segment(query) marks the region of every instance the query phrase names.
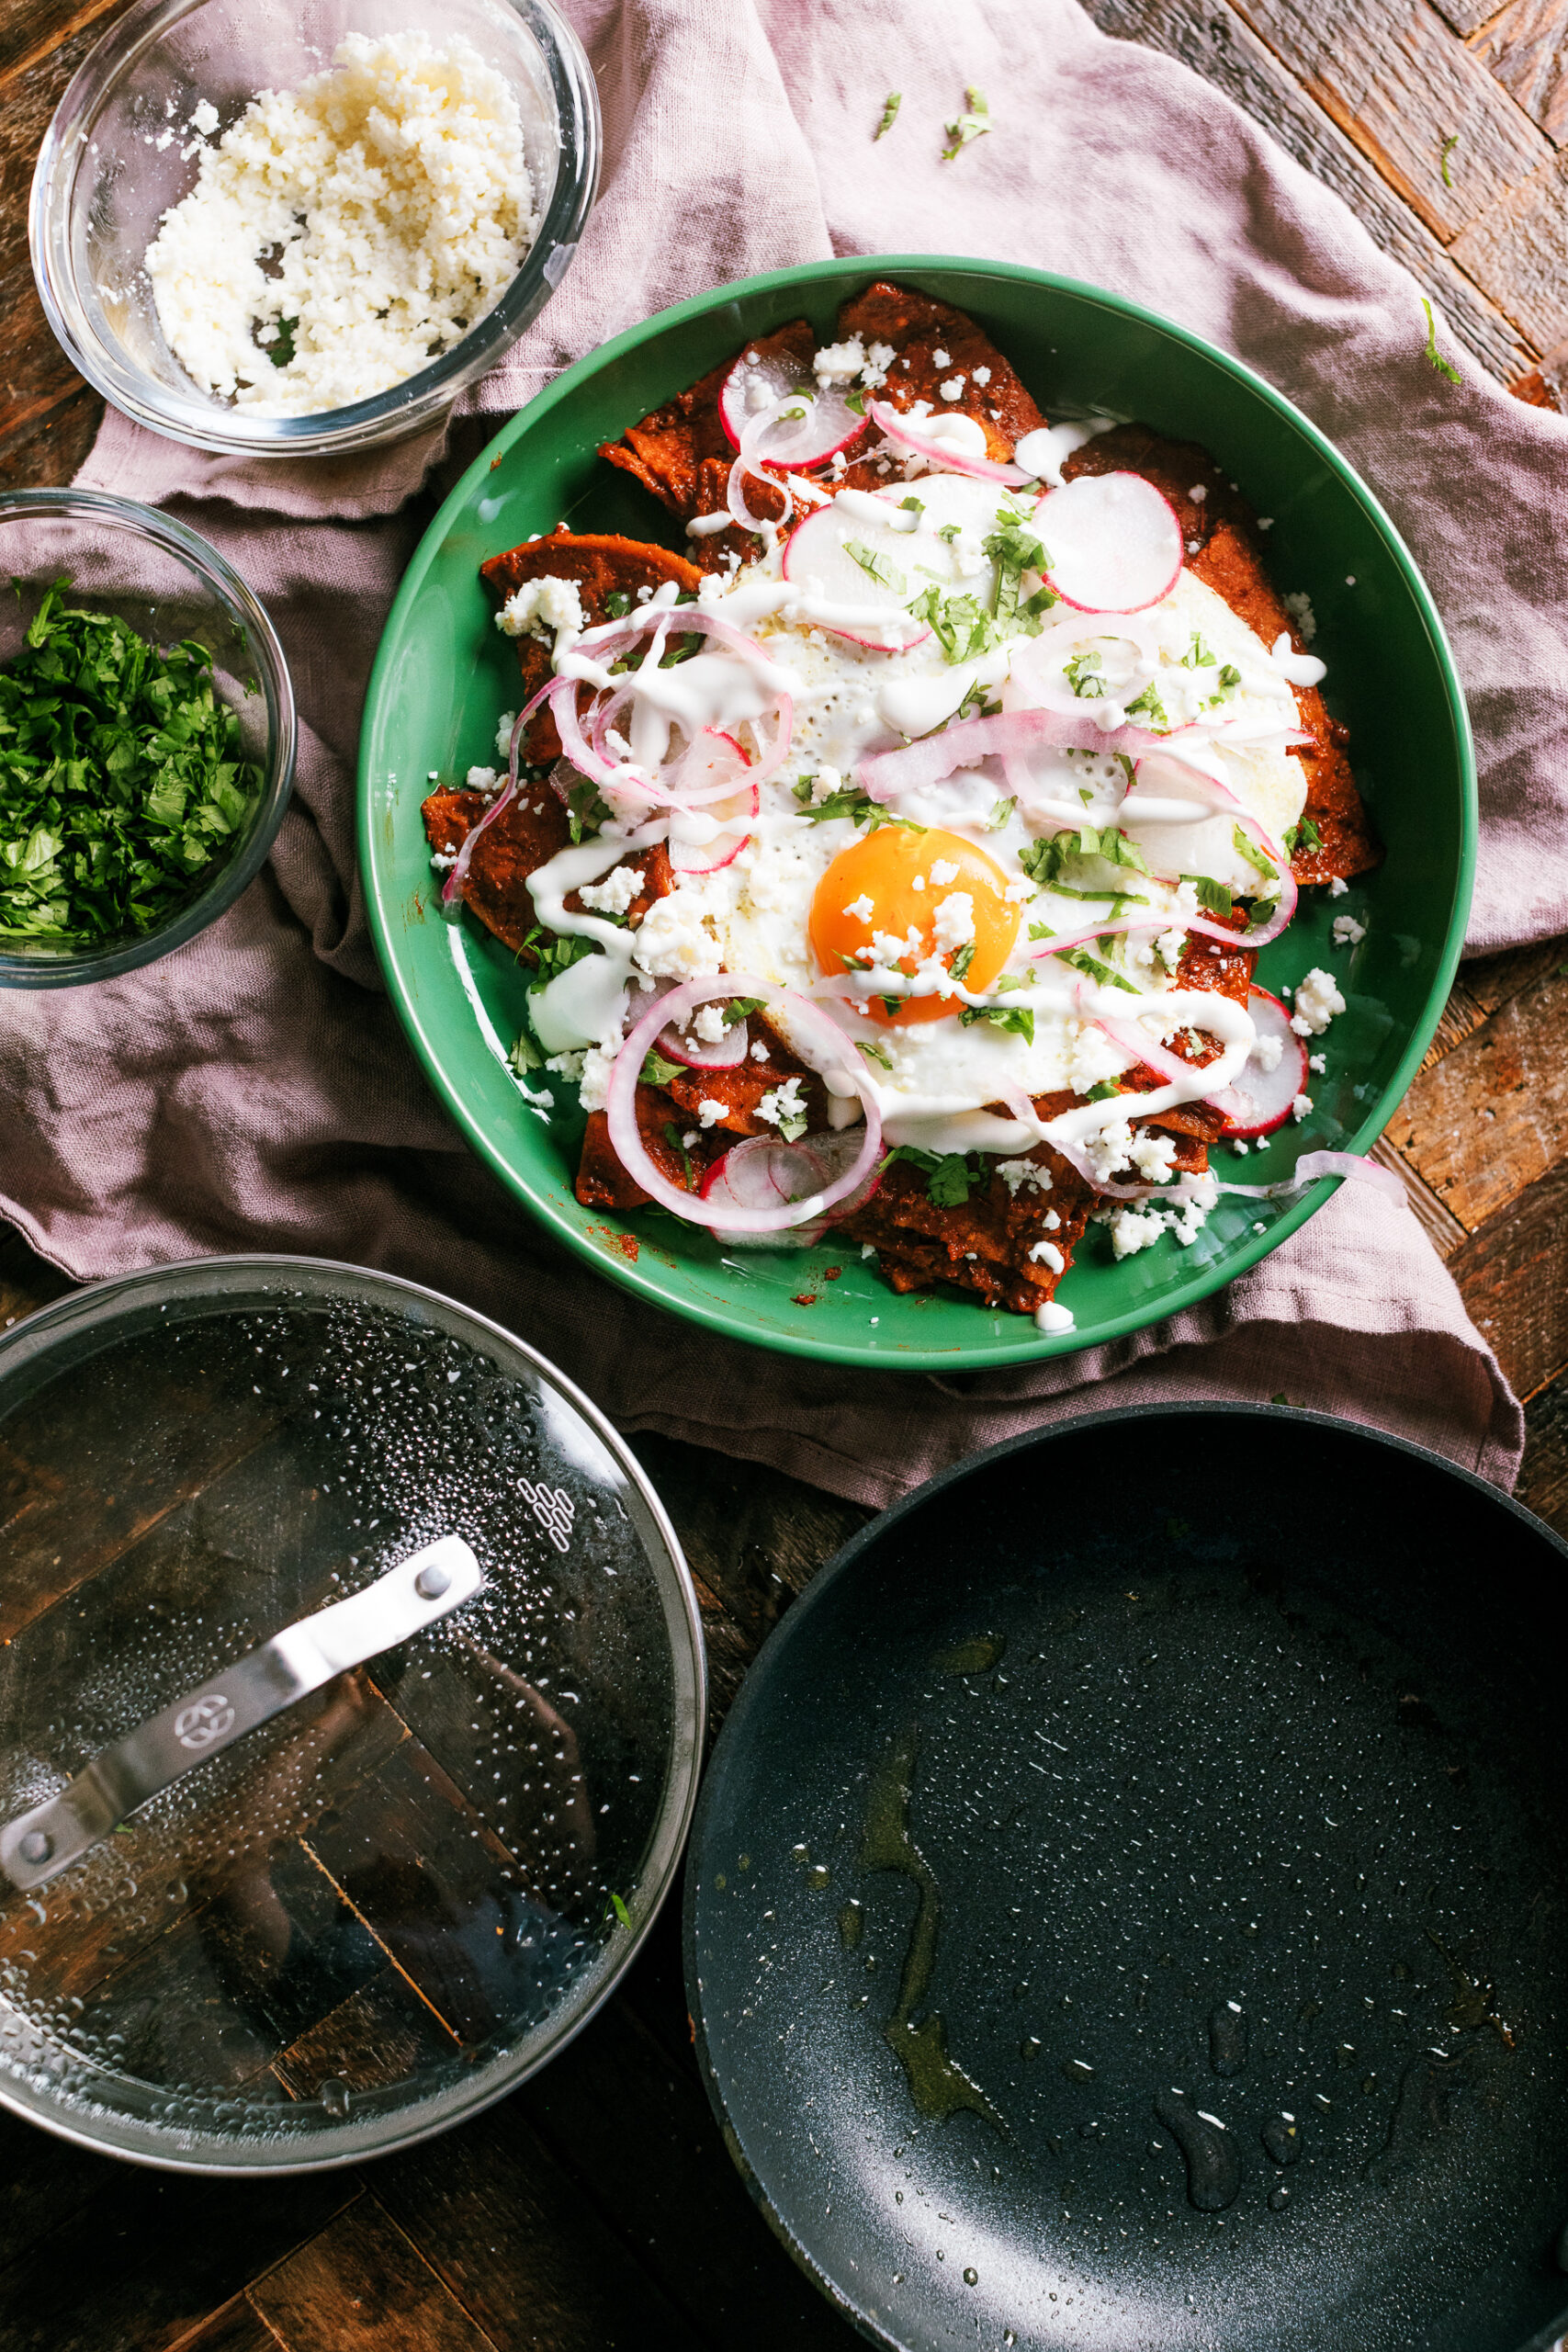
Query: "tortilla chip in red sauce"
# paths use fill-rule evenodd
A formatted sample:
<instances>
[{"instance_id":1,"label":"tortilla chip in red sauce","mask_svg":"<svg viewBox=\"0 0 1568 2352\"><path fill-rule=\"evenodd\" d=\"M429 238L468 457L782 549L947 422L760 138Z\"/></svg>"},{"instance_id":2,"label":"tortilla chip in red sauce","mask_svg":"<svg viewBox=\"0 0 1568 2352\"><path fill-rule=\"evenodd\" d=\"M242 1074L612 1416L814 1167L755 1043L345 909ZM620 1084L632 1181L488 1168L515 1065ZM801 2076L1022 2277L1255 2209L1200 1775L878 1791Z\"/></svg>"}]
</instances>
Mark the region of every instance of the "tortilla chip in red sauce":
<instances>
[{"instance_id":1,"label":"tortilla chip in red sauce","mask_svg":"<svg viewBox=\"0 0 1568 2352\"><path fill-rule=\"evenodd\" d=\"M518 795L485 830L474 850L462 887L463 901L499 940L531 963L537 959L525 943L536 922L526 877L570 842L567 812L547 784L522 787ZM437 791L428 796L422 808L427 837L434 854L454 855L492 803L483 793L464 789Z\"/></svg>"},{"instance_id":2,"label":"tortilla chip in red sauce","mask_svg":"<svg viewBox=\"0 0 1568 2352\"><path fill-rule=\"evenodd\" d=\"M1010 461L1018 440L1047 421L1011 365L974 320L953 307L886 281L878 281L840 306L837 323L840 340L859 334L867 349L876 341L892 346L896 355L886 383L874 396L902 412L923 399L935 413L970 415L986 432L987 455L999 462ZM960 395L954 400L944 399L942 385L961 377ZM974 381L976 368L989 376L982 385Z\"/></svg>"},{"instance_id":3,"label":"tortilla chip in red sauce","mask_svg":"<svg viewBox=\"0 0 1568 2352\"><path fill-rule=\"evenodd\" d=\"M656 589L671 581L681 590L694 593L704 576L696 566L664 548L615 535L581 535L560 530L526 542L481 564L480 573L502 604L524 583L550 576L576 582L585 624L591 627L610 618L605 601L611 594L622 594L634 610L639 588ZM515 639L522 678L523 706L547 684L552 673L552 640L525 634ZM562 746L553 716L547 706L531 719L524 750L529 764L546 764L561 756Z\"/></svg>"}]
</instances>

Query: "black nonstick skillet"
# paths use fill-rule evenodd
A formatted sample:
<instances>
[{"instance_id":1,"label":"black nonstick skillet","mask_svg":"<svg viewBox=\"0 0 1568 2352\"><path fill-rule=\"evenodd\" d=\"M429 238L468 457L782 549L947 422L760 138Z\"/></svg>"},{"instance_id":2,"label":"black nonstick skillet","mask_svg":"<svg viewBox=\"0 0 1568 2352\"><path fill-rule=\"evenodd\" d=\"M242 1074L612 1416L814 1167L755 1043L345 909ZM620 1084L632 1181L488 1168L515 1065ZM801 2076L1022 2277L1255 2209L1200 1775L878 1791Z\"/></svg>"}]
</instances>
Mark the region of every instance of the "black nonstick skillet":
<instances>
[{"instance_id":1,"label":"black nonstick skillet","mask_svg":"<svg viewBox=\"0 0 1568 2352\"><path fill-rule=\"evenodd\" d=\"M1568 1768L1562 1724L1568 1546L1498 1492L1423 1451L1325 1418L1278 1408L1197 1408L1095 1416L979 1455L876 1521L816 1580L754 1667L714 1753L687 1868L689 1993L708 2086L737 2160L776 2230L824 2290L874 2341L908 2347L1029 2346L1116 2352L1543 2352L1568 2323Z\"/></svg>"}]
</instances>

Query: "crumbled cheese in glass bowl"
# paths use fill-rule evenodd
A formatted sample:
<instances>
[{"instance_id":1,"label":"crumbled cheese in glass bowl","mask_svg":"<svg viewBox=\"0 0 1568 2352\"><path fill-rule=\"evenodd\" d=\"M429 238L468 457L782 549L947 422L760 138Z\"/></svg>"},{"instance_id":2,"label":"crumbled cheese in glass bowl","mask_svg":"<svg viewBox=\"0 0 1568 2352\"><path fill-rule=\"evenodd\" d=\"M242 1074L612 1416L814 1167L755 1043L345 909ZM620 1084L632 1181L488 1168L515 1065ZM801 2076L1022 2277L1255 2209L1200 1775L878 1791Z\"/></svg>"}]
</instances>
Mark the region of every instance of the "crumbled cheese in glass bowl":
<instances>
[{"instance_id":1,"label":"crumbled cheese in glass bowl","mask_svg":"<svg viewBox=\"0 0 1568 2352\"><path fill-rule=\"evenodd\" d=\"M121 412L161 434L203 448L249 457L342 452L394 439L438 421L461 390L493 368L547 301L571 261L595 188L601 134L592 77L575 34L546 0L299 0L279 7L219 0L139 0L105 36L68 87L40 151L29 220L35 275L49 321L75 365Z\"/></svg>"}]
</instances>

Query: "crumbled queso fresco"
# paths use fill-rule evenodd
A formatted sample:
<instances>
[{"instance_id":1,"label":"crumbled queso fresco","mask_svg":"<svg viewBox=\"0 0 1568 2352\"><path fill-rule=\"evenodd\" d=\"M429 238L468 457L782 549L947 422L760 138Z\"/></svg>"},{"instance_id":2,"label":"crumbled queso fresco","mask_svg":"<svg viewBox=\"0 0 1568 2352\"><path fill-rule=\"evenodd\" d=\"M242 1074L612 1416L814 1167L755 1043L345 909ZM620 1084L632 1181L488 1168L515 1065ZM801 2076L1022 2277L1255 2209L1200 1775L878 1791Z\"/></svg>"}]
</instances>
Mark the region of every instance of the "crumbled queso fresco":
<instances>
[{"instance_id":1,"label":"crumbled queso fresco","mask_svg":"<svg viewBox=\"0 0 1568 2352\"><path fill-rule=\"evenodd\" d=\"M145 258L161 325L172 351L201 389L260 416L310 415L372 397L404 379L458 341L506 288L538 228L517 102L510 84L456 34L438 49L422 31L375 37L352 33L337 47L332 68L307 78L294 93L262 92L214 145L202 145L196 187L165 215ZM217 112L204 100L191 126L216 129Z\"/></svg>"}]
</instances>

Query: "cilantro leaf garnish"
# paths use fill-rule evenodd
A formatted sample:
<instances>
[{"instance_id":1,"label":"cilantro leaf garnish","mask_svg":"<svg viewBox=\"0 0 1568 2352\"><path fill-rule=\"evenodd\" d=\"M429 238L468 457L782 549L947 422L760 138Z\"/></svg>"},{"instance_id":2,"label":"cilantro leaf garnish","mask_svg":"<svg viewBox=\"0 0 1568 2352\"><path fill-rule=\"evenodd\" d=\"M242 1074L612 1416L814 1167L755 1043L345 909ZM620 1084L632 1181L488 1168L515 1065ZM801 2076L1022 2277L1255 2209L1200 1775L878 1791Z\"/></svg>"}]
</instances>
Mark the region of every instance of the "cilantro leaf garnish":
<instances>
[{"instance_id":1,"label":"cilantro leaf garnish","mask_svg":"<svg viewBox=\"0 0 1568 2352\"><path fill-rule=\"evenodd\" d=\"M1283 835L1283 843L1287 855L1293 857L1299 848L1312 854L1322 847L1322 836L1314 822L1304 816L1298 823L1287 829Z\"/></svg>"},{"instance_id":2,"label":"cilantro leaf garnish","mask_svg":"<svg viewBox=\"0 0 1568 2352\"><path fill-rule=\"evenodd\" d=\"M1233 894L1229 888L1208 876L1182 874L1179 879L1192 884L1200 904L1205 910L1222 917L1229 917L1233 910Z\"/></svg>"},{"instance_id":3,"label":"cilantro leaf garnish","mask_svg":"<svg viewBox=\"0 0 1568 2352\"><path fill-rule=\"evenodd\" d=\"M1102 666L1100 654L1091 650L1074 657L1065 664L1065 674L1074 695L1080 698L1105 698L1106 684L1101 673Z\"/></svg>"},{"instance_id":4,"label":"cilantro leaf garnish","mask_svg":"<svg viewBox=\"0 0 1568 2352\"><path fill-rule=\"evenodd\" d=\"M917 1147L905 1145L893 1148L881 1160L878 1172L896 1161L903 1160L926 1172L928 1195L934 1206L952 1207L966 1204L971 1188L987 1182L987 1171L978 1155L968 1156L959 1153L938 1155Z\"/></svg>"},{"instance_id":5,"label":"cilantro leaf garnish","mask_svg":"<svg viewBox=\"0 0 1568 2352\"><path fill-rule=\"evenodd\" d=\"M975 1022L984 1021L1004 1032L1021 1035L1026 1044L1033 1044L1034 1016L1032 1007L991 1005L983 1007L964 1007L960 1015L961 1025L972 1025Z\"/></svg>"},{"instance_id":6,"label":"cilantro leaf garnish","mask_svg":"<svg viewBox=\"0 0 1568 2352\"><path fill-rule=\"evenodd\" d=\"M874 831L882 824L901 824L919 833L928 830L912 820L899 816L856 786L844 786L818 804L812 802L813 779L803 776L791 790L805 817L814 823L845 817Z\"/></svg>"},{"instance_id":7,"label":"cilantro leaf garnish","mask_svg":"<svg viewBox=\"0 0 1568 2352\"><path fill-rule=\"evenodd\" d=\"M935 583L926 589L908 605L912 616L928 623L937 637L947 663L953 664L976 658L994 645L997 638L991 618L973 595L943 596Z\"/></svg>"},{"instance_id":8,"label":"cilantro leaf garnish","mask_svg":"<svg viewBox=\"0 0 1568 2352\"><path fill-rule=\"evenodd\" d=\"M156 649L117 616L69 605L63 579L45 593L18 651L0 672L0 934L93 944L155 931L229 860L263 789L259 769L245 757L240 719L214 693L210 653L195 640Z\"/></svg>"},{"instance_id":9,"label":"cilantro leaf garnish","mask_svg":"<svg viewBox=\"0 0 1568 2352\"><path fill-rule=\"evenodd\" d=\"M1233 843L1238 854L1267 880L1277 882L1279 878L1278 868L1239 823L1233 825Z\"/></svg>"},{"instance_id":10,"label":"cilantro leaf garnish","mask_svg":"<svg viewBox=\"0 0 1568 2352\"><path fill-rule=\"evenodd\" d=\"M576 934L553 938L539 927L535 927L525 938L524 947L534 949L537 957L536 967L526 984L530 994L545 987L588 955L602 952L595 942L587 937Z\"/></svg>"},{"instance_id":11,"label":"cilantro leaf garnish","mask_svg":"<svg viewBox=\"0 0 1568 2352\"><path fill-rule=\"evenodd\" d=\"M663 1087L682 1074L682 1065L669 1060L651 1047L647 1054L638 1075L639 1082L657 1087Z\"/></svg>"},{"instance_id":12,"label":"cilantro leaf garnish","mask_svg":"<svg viewBox=\"0 0 1568 2352\"><path fill-rule=\"evenodd\" d=\"M1424 355L1435 369L1456 384L1462 382L1461 372L1439 354L1437 347L1437 330L1433 307L1429 299L1422 298L1428 327L1428 334Z\"/></svg>"},{"instance_id":13,"label":"cilantro leaf garnish","mask_svg":"<svg viewBox=\"0 0 1568 2352\"><path fill-rule=\"evenodd\" d=\"M874 582L898 595L906 594L907 584L903 572L885 556L863 541L846 539L843 549Z\"/></svg>"},{"instance_id":14,"label":"cilantro leaf garnish","mask_svg":"<svg viewBox=\"0 0 1568 2352\"><path fill-rule=\"evenodd\" d=\"M897 119L901 102L901 92L889 92L886 100L879 123L874 134L874 144L891 130Z\"/></svg>"},{"instance_id":15,"label":"cilantro leaf garnish","mask_svg":"<svg viewBox=\"0 0 1568 2352\"><path fill-rule=\"evenodd\" d=\"M942 160L953 161L972 141L991 131L987 103L983 93L971 85L965 90L966 110L945 125L950 141L942 151Z\"/></svg>"},{"instance_id":16,"label":"cilantro leaf garnish","mask_svg":"<svg viewBox=\"0 0 1568 2352\"><path fill-rule=\"evenodd\" d=\"M1206 645L1200 632L1194 630L1189 652L1181 658L1181 666L1190 669L1215 664L1217 657Z\"/></svg>"}]
</instances>

